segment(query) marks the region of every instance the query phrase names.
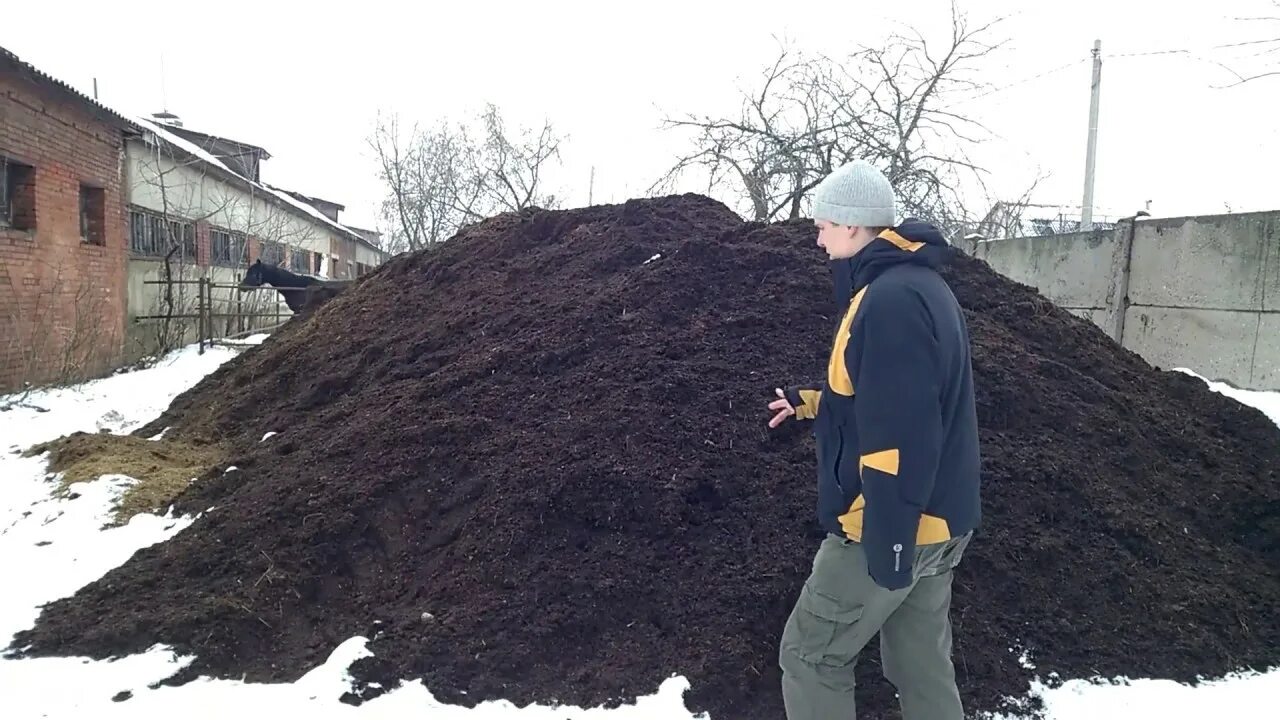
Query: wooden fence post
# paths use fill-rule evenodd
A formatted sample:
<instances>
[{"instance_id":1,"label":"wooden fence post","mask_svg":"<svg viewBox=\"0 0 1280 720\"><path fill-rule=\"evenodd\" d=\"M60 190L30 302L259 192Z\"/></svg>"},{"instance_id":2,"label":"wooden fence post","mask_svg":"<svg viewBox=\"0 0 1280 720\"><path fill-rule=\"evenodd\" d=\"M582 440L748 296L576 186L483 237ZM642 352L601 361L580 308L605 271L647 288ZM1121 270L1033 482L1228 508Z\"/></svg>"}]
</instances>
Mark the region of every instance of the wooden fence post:
<instances>
[{"instance_id":1,"label":"wooden fence post","mask_svg":"<svg viewBox=\"0 0 1280 720\"><path fill-rule=\"evenodd\" d=\"M206 316L205 299L205 287L207 282L206 278L200 277L198 287L198 322L199 344L198 354L203 355L205 348Z\"/></svg>"}]
</instances>

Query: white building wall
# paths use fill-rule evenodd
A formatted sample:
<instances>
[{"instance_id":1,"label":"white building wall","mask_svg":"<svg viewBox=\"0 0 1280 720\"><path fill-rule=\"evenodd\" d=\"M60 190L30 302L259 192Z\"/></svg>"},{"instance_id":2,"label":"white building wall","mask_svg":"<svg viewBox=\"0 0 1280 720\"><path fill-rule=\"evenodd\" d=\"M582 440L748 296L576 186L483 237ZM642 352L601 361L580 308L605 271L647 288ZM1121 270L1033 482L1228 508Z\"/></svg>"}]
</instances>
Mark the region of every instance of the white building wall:
<instances>
[{"instance_id":1,"label":"white building wall","mask_svg":"<svg viewBox=\"0 0 1280 720\"><path fill-rule=\"evenodd\" d=\"M267 192L244 188L225 180L202 163L180 161L138 140L128 142L126 153L126 185L130 205L190 221L203 221L214 227L251 236L262 242L276 242L310 252L329 254L332 231L330 227L285 204Z\"/></svg>"}]
</instances>

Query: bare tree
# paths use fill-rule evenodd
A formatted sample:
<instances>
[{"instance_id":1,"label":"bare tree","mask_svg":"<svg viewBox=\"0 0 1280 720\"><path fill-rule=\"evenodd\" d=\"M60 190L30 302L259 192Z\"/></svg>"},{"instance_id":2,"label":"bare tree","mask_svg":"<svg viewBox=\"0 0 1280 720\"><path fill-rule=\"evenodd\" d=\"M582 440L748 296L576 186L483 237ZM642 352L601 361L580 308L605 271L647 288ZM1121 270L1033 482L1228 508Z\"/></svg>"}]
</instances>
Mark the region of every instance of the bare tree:
<instances>
[{"instance_id":1,"label":"bare tree","mask_svg":"<svg viewBox=\"0 0 1280 720\"><path fill-rule=\"evenodd\" d=\"M383 249L393 253L421 249L448 238L462 222L465 213L458 207L459 178L465 141L446 123L426 132L415 127L407 138L402 136L397 116L386 118L380 116L370 143L380 162L379 176L388 190L381 209L389 228L383 239Z\"/></svg>"},{"instance_id":2,"label":"bare tree","mask_svg":"<svg viewBox=\"0 0 1280 720\"><path fill-rule=\"evenodd\" d=\"M973 236L982 239L996 239L1022 237L1029 234L1028 215L1032 207L1040 207L1030 202L1039 185L1047 176L1042 173L1036 177L1028 187L1014 200L999 200L990 204L990 208L984 216L972 223L966 223L959 229L966 237Z\"/></svg>"},{"instance_id":3,"label":"bare tree","mask_svg":"<svg viewBox=\"0 0 1280 720\"><path fill-rule=\"evenodd\" d=\"M389 252L416 251L446 240L463 226L494 214L533 207L556 208L560 200L546 190L545 172L558 159L562 138L548 121L537 131L525 128L509 131L498 108L490 103L473 126L445 121L428 130L415 127L405 135L396 116L380 117L369 142L379 161L379 177L387 188L382 208L384 220L389 227L383 248Z\"/></svg>"},{"instance_id":4,"label":"bare tree","mask_svg":"<svg viewBox=\"0 0 1280 720\"><path fill-rule=\"evenodd\" d=\"M533 206L549 208L559 203L553 194L543 194L543 169L550 161L559 159L559 148L562 141L548 120L538 132L522 127L514 138L509 134L498 108L489 103L482 116L483 138L473 156L475 163L470 169L472 178L476 180L476 201L466 208L470 220L480 219L496 210L500 212L518 211Z\"/></svg>"},{"instance_id":5,"label":"bare tree","mask_svg":"<svg viewBox=\"0 0 1280 720\"><path fill-rule=\"evenodd\" d=\"M755 89L743 92L742 107L735 117L690 116L666 119L666 127L693 133L693 146L651 190L669 189L689 169L705 172L711 190L728 183L742 210L757 221L799 218L806 209L806 196L831 170L852 159L865 159L884 170L898 191L903 211L954 229L965 217L960 197L964 182L982 183L983 171L970 160L968 152L985 134L980 124L947 109L946 102L983 88L972 76L980 61L1000 45L987 39L997 20L974 28L952 5L951 34L938 44L911 28L839 60L783 48L777 60L765 69Z\"/></svg>"}]
</instances>

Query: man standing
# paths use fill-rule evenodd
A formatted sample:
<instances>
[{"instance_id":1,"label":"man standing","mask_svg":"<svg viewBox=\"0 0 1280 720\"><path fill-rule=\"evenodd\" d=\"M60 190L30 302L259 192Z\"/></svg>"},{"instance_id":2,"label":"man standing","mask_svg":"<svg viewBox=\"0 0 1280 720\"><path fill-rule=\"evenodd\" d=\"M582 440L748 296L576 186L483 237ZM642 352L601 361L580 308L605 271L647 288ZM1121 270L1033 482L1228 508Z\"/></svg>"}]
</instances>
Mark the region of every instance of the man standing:
<instances>
[{"instance_id":1,"label":"man standing","mask_svg":"<svg viewBox=\"0 0 1280 720\"><path fill-rule=\"evenodd\" d=\"M967 325L959 304L936 269L951 250L938 230L929 224L910 220L895 228L895 193L886 177L866 162L853 162L832 173L816 189L813 216L819 229L817 243L830 257L837 302L845 312L835 334L824 384L777 391L771 428L791 417L814 420L818 452L819 520L827 533L783 633L780 650L783 696L789 720L851 720L856 717L854 665L861 650L879 632L884 675L898 689L904 720L963 720L951 656L950 606L952 573L980 520L978 435Z\"/></svg>"}]
</instances>

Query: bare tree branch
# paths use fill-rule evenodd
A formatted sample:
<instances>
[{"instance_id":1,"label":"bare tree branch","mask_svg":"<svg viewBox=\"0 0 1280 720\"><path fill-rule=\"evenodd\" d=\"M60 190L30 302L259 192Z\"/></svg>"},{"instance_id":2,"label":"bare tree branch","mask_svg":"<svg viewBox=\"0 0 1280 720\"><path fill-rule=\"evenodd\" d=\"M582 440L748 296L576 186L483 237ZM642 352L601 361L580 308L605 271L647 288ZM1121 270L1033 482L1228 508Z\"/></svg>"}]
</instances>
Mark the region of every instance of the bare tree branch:
<instances>
[{"instance_id":1,"label":"bare tree branch","mask_svg":"<svg viewBox=\"0 0 1280 720\"><path fill-rule=\"evenodd\" d=\"M562 139L549 121L536 133L524 128L510 134L498 108L490 103L480 115L477 140L473 128L443 122L429 132L415 128L405 136L396 117L379 118L369 144L379 159L379 175L386 188L382 214L391 227L384 248L392 252L420 250L450 238L463 226L500 212L518 211L533 206L548 208L559 206L555 196L545 192L544 170L558 160Z\"/></svg>"},{"instance_id":2,"label":"bare tree branch","mask_svg":"<svg viewBox=\"0 0 1280 720\"><path fill-rule=\"evenodd\" d=\"M865 159L882 168L899 189L903 213L925 217L945 227L956 226L965 216L958 189L970 182L982 186L983 170L969 159L967 150L983 140L985 129L977 122L945 108L944 99L985 87L970 77L980 61L1003 44L986 40L996 21L975 27L953 6L951 32L940 41L910 28L895 35L893 41L858 49L840 61L811 55L781 45L776 59L764 68L754 89L743 89L741 107L735 115L718 117L693 115L666 118L664 128L689 134L692 146L650 189L672 189L680 176L695 170L707 174L714 190L728 191L744 213L761 222L802 216L807 196L834 168L854 159Z\"/></svg>"}]
</instances>

